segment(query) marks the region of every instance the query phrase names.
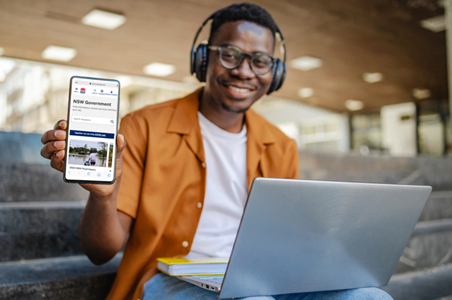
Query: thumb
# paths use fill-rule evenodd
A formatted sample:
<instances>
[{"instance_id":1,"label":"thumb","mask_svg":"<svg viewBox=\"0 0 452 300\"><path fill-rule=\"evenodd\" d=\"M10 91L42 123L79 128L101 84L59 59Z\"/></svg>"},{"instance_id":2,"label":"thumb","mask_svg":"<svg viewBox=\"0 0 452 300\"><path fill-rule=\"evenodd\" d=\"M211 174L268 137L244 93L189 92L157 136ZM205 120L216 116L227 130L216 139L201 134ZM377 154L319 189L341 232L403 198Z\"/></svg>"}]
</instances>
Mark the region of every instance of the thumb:
<instances>
[{"instance_id":1,"label":"thumb","mask_svg":"<svg viewBox=\"0 0 452 300\"><path fill-rule=\"evenodd\" d=\"M118 134L117 137L117 141L116 139L117 145L117 156L118 158L123 155L122 154L122 153L126 146L126 142L123 135L122 134Z\"/></svg>"}]
</instances>

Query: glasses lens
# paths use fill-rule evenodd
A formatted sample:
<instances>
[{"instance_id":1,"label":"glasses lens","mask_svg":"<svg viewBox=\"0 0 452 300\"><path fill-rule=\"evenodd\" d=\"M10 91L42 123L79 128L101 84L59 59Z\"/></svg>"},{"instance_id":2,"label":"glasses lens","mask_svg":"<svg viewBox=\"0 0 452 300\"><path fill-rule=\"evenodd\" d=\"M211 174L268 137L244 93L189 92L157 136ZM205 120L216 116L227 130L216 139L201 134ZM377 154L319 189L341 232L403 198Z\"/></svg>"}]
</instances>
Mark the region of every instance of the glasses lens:
<instances>
[{"instance_id":1,"label":"glasses lens","mask_svg":"<svg viewBox=\"0 0 452 300\"><path fill-rule=\"evenodd\" d=\"M239 66L243 60L244 56L250 56L251 58L250 65L253 71L258 75L262 75L268 72L272 68L273 64L273 60L271 56L265 53L257 53L253 55L248 54L244 53L239 49L233 46L220 46L218 48L220 52L220 60L223 66L229 69L233 69Z\"/></svg>"},{"instance_id":2,"label":"glasses lens","mask_svg":"<svg viewBox=\"0 0 452 300\"><path fill-rule=\"evenodd\" d=\"M242 52L238 49L231 47L220 47L220 58L225 68L233 68L237 67L240 63L242 59Z\"/></svg>"},{"instance_id":3,"label":"glasses lens","mask_svg":"<svg viewBox=\"0 0 452 300\"><path fill-rule=\"evenodd\" d=\"M251 62L251 66L253 70L256 74L261 75L267 73L271 68L273 64L273 60L272 59L268 54L262 53L256 53L252 58Z\"/></svg>"}]
</instances>

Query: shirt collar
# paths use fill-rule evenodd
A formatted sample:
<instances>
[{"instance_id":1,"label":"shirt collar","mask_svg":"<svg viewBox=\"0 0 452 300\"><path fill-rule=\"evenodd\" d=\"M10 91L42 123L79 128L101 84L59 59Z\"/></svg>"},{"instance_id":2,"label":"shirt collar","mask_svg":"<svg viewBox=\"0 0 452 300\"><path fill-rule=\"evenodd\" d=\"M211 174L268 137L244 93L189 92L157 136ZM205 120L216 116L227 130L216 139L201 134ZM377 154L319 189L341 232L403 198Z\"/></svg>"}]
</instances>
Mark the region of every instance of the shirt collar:
<instances>
[{"instance_id":1,"label":"shirt collar","mask_svg":"<svg viewBox=\"0 0 452 300\"><path fill-rule=\"evenodd\" d=\"M192 132L193 128L199 128L198 118L197 113L199 105L199 95L203 88L201 88L179 100L178 102L168 127L167 131L170 132L188 135ZM252 140L264 144L270 144L275 143L276 139L268 128L267 121L251 109L250 109L245 113L245 117L247 125L247 132L248 140Z\"/></svg>"},{"instance_id":2,"label":"shirt collar","mask_svg":"<svg viewBox=\"0 0 452 300\"><path fill-rule=\"evenodd\" d=\"M199 103L198 97L203 88L200 88L194 92L180 99L177 103L168 127L167 132L179 133L180 134L189 135L195 126L198 125L198 118L197 114Z\"/></svg>"}]
</instances>

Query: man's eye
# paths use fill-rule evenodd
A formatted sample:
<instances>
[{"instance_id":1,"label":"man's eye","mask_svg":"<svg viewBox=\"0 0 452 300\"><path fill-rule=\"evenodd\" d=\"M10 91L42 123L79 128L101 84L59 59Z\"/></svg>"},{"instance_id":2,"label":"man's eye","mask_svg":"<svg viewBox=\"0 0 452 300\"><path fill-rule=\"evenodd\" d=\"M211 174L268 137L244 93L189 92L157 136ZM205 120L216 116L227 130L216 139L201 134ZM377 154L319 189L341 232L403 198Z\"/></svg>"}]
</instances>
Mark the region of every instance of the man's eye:
<instances>
[{"instance_id":1,"label":"man's eye","mask_svg":"<svg viewBox=\"0 0 452 300\"><path fill-rule=\"evenodd\" d=\"M232 53L223 53L222 57L225 59L236 59L239 57L236 54Z\"/></svg>"},{"instance_id":2,"label":"man's eye","mask_svg":"<svg viewBox=\"0 0 452 300\"><path fill-rule=\"evenodd\" d=\"M254 59L254 63L258 65L264 65L264 66L269 64L270 62L269 60L264 57L261 58L257 57Z\"/></svg>"}]
</instances>

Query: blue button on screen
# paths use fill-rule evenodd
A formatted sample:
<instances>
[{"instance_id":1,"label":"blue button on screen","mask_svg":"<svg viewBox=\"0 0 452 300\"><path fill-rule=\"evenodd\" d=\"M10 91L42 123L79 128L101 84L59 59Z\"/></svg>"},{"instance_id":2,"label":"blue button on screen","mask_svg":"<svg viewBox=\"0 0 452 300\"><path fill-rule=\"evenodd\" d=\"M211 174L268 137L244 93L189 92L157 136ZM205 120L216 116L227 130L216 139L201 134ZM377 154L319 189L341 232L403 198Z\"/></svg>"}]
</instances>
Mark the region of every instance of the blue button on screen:
<instances>
[{"instance_id":1,"label":"blue button on screen","mask_svg":"<svg viewBox=\"0 0 452 300\"><path fill-rule=\"evenodd\" d=\"M95 132L84 131L76 130L70 130L70 134L71 136L75 136L92 137L97 138L114 139L114 135L113 133Z\"/></svg>"}]
</instances>

